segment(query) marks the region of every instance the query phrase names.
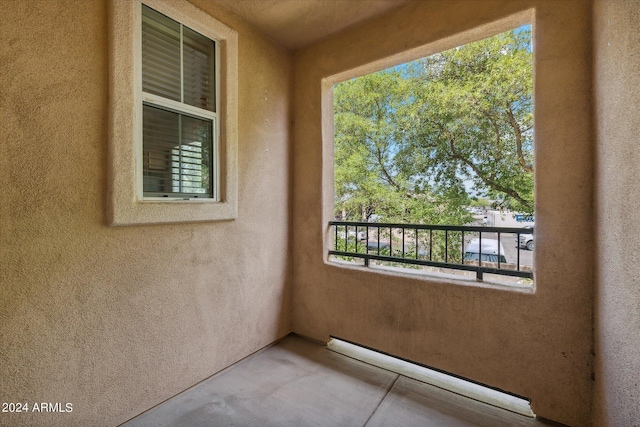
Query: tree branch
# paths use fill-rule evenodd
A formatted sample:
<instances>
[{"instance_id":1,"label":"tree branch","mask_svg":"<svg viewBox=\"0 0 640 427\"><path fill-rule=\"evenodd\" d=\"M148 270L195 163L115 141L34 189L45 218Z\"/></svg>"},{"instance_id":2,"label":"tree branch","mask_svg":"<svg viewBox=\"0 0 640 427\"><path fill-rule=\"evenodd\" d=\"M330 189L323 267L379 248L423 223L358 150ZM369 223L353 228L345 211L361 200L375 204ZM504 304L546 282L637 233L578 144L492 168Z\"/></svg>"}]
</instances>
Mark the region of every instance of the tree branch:
<instances>
[{"instance_id":1,"label":"tree branch","mask_svg":"<svg viewBox=\"0 0 640 427\"><path fill-rule=\"evenodd\" d=\"M503 186L494 180L492 176L483 172L480 168L471 161L457 152L455 148L455 140L452 138L449 139L449 146L451 150L451 156L469 166L483 182L492 188L505 194L513 198L522 204L527 207L531 207L529 202L523 198L514 190Z\"/></svg>"},{"instance_id":2,"label":"tree branch","mask_svg":"<svg viewBox=\"0 0 640 427\"><path fill-rule=\"evenodd\" d=\"M497 156L495 156L499 159L502 158L502 142L500 134L500 130L498 124L493 115L485 111L485 115L488 119L493 127L495 134L496 142L495 140L496 146Z\"/></svg>"},{"instance_id":3,"label":"tree branch","mask_svg":"<svg viewBox=\"0 0 640 427\"><path fill-rule=\"evenodd\" d=\"M520 127L515 118L511 109L511 105L507 104L506 112L510 124L513 128L515 133L517 153L518 161L524 170L528 172L533 173L533 166L527 164L524 158L522 147L522 133Z\"/></svg>"},{"instance_id":4,"label":"tree branch","mask_svg":"<svg viewBox=\"0 0 640 427\"><path fill-rule=\"evenodd\" d=\"M381 151L380 147L371 137L367 135L366 137L369 141L375 148L375 157L383 175L383 179L384 179L398 191L404 191L395 181L391 175L387 170L384 162L384 158Z\"/></svg>"}]
</instances>

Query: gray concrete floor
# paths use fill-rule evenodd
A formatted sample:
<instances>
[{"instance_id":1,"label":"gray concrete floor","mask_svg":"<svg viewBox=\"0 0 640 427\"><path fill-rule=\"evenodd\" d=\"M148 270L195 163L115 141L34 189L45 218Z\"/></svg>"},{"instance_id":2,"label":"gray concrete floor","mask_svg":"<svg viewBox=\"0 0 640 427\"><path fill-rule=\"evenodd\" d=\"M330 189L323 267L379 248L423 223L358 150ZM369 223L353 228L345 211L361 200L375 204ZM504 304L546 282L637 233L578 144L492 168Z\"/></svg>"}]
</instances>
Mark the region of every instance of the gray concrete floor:
<instances>
[{"instance_id":1,"label":"gray concrete floor","mask_svg":"<svg viewBox=\"0 0 640 427\"><path fill-rule=\"evenodd\" d=\"M523 427L544 426L539 421L496 408L333 352L322 345L297 336L291 335L275 345L259 352L129 421L122 427L159 426L291 426L295 427L314 426L340 427L345 426L412 426L431 427L450 426Z\"/></svg>"}]
</instances>

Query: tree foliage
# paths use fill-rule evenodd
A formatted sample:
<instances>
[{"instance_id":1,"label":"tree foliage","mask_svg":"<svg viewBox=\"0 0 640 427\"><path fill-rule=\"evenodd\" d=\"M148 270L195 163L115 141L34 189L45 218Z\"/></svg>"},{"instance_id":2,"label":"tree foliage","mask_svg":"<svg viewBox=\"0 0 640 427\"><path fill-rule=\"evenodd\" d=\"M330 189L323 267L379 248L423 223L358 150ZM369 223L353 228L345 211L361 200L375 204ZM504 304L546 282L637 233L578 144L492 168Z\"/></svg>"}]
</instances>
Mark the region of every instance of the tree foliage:
<instances>
[{"instance_id":1,"label":"tree foliage","mask_svg":"<svg viewBox=\"0 0 640 427\"><path fill-rule=\"evenodd\" d=\"M335 87L335 168L336 214L351 219L371 219L372 215L385 220L411 222L460 224L470 220L463 207L469 204L468 185L472 183L475 196L488 197L498 205L515 211L533 213L533 110L532 55L529 29L518 29L390 69L343 82Z\"/></svg>"}]
</instances>

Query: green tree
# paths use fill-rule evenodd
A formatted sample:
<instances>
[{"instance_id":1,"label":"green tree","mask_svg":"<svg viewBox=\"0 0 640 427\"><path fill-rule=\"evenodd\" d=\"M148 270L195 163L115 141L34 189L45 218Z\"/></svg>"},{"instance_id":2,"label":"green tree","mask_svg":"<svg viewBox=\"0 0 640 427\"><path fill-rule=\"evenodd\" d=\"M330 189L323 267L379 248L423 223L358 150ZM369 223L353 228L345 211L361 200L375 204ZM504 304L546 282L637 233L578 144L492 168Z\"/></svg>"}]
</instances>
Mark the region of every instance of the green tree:
<instances>
[{"instance_id":1,"label":"green tree","mask_svg":"<svg viewBox=\"0 0 640 427\"><path fill-rule=\"evenodd\" d=\"M413 101L405 112L411 119L409 126L411 137L405 140L398 157L399 165L409 174L428 178L434 185L445 188L460 187L464 180L472 180L477 194L491 198L500 206L515 211L533 213L533 91L531 37L530 30L522 29L502 34L431 56L412 64Z\"/></svg>"},{"instance_id":2,"label":"green tree","mask_svg":"<svg viewBox=\"0 0 640 427\"><path fill-rule=\"evenodd\" d=\"M499 206L522 212L533 213L533 161L532 64L531 35L529 29L518 29L400 66L347 81L335 86L335 166L336 214L347 219L369 219L374 215L383 220L443 224L462 224L470 219L462 207L470 203L464 184L473 181L475 195L493 199Z\"/></svg>"},{"instance_id":3,"label":"green tree","mask_svg":"<svg viewBox=\"0 0 640 427\"><path fill-rule=\"evenodd\" d=\"M352 220L370 220L373 215L385 221L439 223L461 223L466 215L463 206L467 194L448 191L446 195L432 193L426 188L417 188L412 171L400 168L401 163L398 154L405 131L401 125L406 121L402 115L411 102L413 83L400 70L387 70L348 81L336 86L334 93L335 101L334 171L336 216Z\"/></svg>"}]
</instances>

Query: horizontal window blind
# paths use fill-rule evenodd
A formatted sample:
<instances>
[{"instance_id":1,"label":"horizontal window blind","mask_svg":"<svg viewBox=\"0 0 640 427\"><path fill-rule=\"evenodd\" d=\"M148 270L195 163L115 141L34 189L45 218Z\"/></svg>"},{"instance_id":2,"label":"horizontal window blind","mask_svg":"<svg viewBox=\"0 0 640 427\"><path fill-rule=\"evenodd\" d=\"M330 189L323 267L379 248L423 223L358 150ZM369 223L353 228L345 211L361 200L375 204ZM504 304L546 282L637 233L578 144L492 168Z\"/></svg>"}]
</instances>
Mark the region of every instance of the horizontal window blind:
<instances>
[{"instance_id":1,"label":"horizontal window blind","mask_svg":"<svg viewBox=\"0 0 640 427\"><path fill-rule=\"evenodd\" d=\"M181 101L181 67L180 24L145 6L142 25L142 85L143 91L165 97L172 100Z\"/></svg>"},{"instance_id":2,"label":"horizontal window blind","mask_svg":"<svg viewBox=\"0 0 640 427\"><path fill-rule=\"evenodd\" d=\"M214 42L184 26L183 29L183 67L184 73L183 80L184 96L183 101L187 104L215 112L215 84L213 76L215 51L215 46Z\"/></svg>"}]
</instances>

